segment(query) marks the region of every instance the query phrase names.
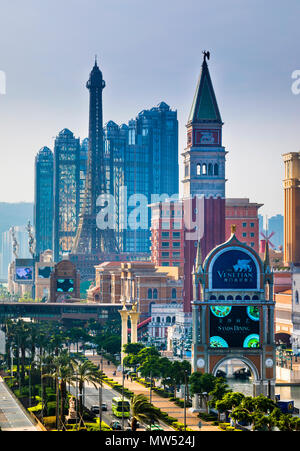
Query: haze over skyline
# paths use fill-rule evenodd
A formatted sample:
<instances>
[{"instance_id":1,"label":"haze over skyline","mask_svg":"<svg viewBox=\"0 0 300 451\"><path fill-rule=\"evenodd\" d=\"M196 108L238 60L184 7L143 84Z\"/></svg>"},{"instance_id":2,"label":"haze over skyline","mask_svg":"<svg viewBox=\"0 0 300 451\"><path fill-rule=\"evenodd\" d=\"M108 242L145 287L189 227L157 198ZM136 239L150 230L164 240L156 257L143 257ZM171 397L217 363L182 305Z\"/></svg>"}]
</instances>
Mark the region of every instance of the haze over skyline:
<instances>
[{"instance_id":1,"label":"haze over skyline","mask_svg":"<svg viewBox=\"0 0 300 451\"><path fill-rule=\"evenodd\" d=\"M6 73L6 95L0 95L0 148L2 153L0 185L0 202L34 201L34 158L40 147L47 146L53 149L54 137L65 127L83 140L88 134L88 92L85 86L96 54L106 85L103 95L104 123L111 120L119 124L126 123L141 111L153 107L163 100L178 111L179 129L179 155L186 145L186 124L202 62L202 50L210 50L209 68L223 122L223 144L228 152L226 171L227 181L226 197L248 197L253 202L264 203L259 213L270 216L283 212L283 193L282 182L284 171L281 154L299 151L300 135L299 121L300 97L292 93L292 73L300 67L298 44L300 36L298 21L300 6L296 0L290 0L288 9L279 1L239 0L186 1L172 0L145 2L134 0L68 0L43 3L36 0L16 0L10 4L0 0L0 70ZM182 177L182 157L180 156L180 174Z\"/></svg>"}]
</instances>

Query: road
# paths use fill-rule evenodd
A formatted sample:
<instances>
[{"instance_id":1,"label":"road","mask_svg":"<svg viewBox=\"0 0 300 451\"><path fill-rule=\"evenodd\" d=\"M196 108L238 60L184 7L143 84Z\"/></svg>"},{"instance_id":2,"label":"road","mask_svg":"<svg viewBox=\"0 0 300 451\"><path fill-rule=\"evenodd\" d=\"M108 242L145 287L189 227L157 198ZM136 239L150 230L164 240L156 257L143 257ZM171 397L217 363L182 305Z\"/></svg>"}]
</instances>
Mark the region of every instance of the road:
<instances>
[{"instance_id":1,"label":"road","mask_svg":"<svg viewBox=\"0 0 300 451\"><path fill-rule=\"evenodd\" d=\"M109 387L103 384L102 393L102 402L107 404L108 410L102 412L102 419L105 423L109 425L113 421L118 421L122 424L122 418L117 418L113 415L112 410L112 399L115 397L121 397L120 393L113 390ZM86 384L85 387L84 400L84 404L89 410L93 404L99 406L99 390L93 386ZM127 427L128 425L128 419L124 418L124 426ZM71 388L70 390L73 395L75 395L75 388Z\"/></svg>"},{"instance_id":2,"label":"road","mask_svg":"<svg viewBox=\"0 0 300 451\"><path fill-rule=\"evenodd\" d=\"M16 400L10 393L2 379L0 377L0 426L2 431L42 431L39 427L34 424L33 420L31 420L30 416L26 414L22 408Z\"/></svg>"}]
</instances>

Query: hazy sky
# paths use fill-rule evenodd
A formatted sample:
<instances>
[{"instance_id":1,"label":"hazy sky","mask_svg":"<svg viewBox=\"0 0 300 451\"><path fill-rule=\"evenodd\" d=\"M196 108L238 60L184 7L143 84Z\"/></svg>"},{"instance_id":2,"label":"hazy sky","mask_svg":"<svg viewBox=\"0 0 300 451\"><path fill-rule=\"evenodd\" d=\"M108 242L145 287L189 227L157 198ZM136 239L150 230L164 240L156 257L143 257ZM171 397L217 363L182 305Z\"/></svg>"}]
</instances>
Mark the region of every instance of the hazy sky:
<instances>
[{"instance_id":1,"label":"hazy sky","mask_svg":"<svg viewBox=\"0 0 300 451\"><path fill-rule=\"evenodd\" d=\"M42 146L53 147L53 139L62 128L70 128L77 137L86 138L88 126L88 92L85 86L96 54L107 85L104 91L104 121L113 120L118 123L127 122L143 109L150 108L163 100L177 110L180 127L179 155L187 142L185 127L202 61L202 50L211 50L210 70L223 122L223 143L227 151L227 197L249 197L251 201L265 204L260 213L271 215L283 212L283 167L281 153L300 151L300 96L292 93L292 72L300 68L300 24L300 0L279 1L272 0L150 0L0 0L0 70L6 73L6 95L0 95L0 201L32 201L34 188L34 156Z\"/></svg>"}]
</instances>

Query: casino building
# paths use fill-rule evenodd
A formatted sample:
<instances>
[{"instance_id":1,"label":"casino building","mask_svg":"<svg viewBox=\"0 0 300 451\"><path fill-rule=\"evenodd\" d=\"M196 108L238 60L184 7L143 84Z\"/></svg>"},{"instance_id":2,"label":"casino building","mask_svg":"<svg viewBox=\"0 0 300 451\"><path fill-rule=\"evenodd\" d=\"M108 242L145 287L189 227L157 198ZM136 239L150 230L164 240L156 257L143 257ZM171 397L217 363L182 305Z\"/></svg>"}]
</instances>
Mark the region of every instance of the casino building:
<instances>
[{"instance_id":1,"label":"casino building","mask_svg":"<svg viewBox=\"0 0 300 451\"><path fill-rule=\"evenodd\" d=\"M254 249L239 241L235 234L235 226L232 226L232 232L228 241L216 247L208 254L203 263L201 258L200 243L198 247L196 263L193 273L193 293L192 312L193 330L192 363L193 371L216 374L219 368L228 360L237 359L243 362L250 370L253 378L253 396L263 394L274 399L275 380L276 376L275 363L274 323L273 276L269 263L269 252L267 244L263 262Z\"/></svg>"}]
</instances>

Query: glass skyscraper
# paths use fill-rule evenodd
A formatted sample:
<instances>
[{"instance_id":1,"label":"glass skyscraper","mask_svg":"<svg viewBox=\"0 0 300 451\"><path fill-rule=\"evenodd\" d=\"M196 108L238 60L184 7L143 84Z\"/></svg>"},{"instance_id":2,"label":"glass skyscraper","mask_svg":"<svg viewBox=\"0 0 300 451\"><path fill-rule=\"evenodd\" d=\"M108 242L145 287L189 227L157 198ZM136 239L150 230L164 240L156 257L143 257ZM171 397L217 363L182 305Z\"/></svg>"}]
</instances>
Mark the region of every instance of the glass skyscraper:
<instances>
[{"instance_id":1,"label":"glass skyscraper","mask_svg":"<svg viewBox=\"0 0 300 451\"><path fill-rule=\"evenodd\" d=\"M161 102L157 107L140 112L135 120L129 121L128 132L128 146L125 154L124 177L127 190L127 199L136 194L142 194L146 196L149 204L153 202L152 195L167 196L178 195L179 187L178 144L178 128L177 111L173 111L165 102ZM128 204L127 215L131 220L124 236L124 252L150 252L150 228L151 224L150 207L147 211L147 217L136 216L136 224L132 227L134 219L133 212L136 206Z\"/></svg>"},{"instance_id":2,"label":"glass skyscraper","mask_svg":"<svg viewBox=\"0 0 300 451\"><path fill-rule=\"evenodd\" d=\"M36 156L35 161L35 191L34 214L34 222L36 241L36 252L38 255L48 249L53 250L53 182L54 160L52 151L47 147L43 147Z\"/></svg>"},{"instance_id":3,"label":"glass skyscraper","mask_svg":"<svg viewBox=\"0 0 300 451\"><path fill-rule=\"evenodd\" d=\"M64 129L56 136L54 151L54 255L55 261L59 261L63 255L71 252L72 247L78 226L80 209L80 140L74 137L74 135L69 129Z\"/></svg>"}]
</instances>

